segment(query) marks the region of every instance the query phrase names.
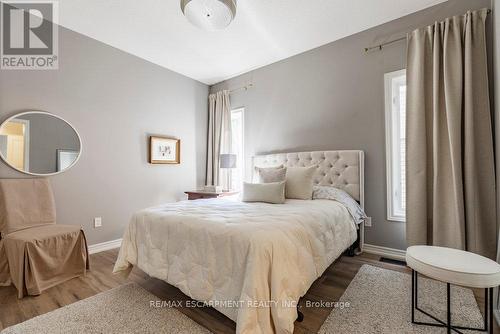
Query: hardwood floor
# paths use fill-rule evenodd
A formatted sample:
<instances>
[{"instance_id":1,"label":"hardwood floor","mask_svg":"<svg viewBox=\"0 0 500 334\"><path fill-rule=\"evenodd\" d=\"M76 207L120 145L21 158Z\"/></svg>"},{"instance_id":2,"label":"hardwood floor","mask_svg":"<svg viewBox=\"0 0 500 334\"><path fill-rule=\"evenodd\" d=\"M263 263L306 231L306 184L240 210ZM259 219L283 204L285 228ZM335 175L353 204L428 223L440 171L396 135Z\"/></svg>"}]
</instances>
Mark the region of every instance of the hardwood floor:
<instances>
[{"instance_id":1,"label":"hardwood floor","mask_svg":"<svg viewBox=\"0 0 500 334\"><path fill-rule=\"evenodd\" d=\"M127 279L122 275L113 275L111 272L118 250L111 250L91 255L91 270L86 277L73 279L46 291L42 295L35 297L27 297L21 300L17 299L16 290L12 287L0 287L0 329L22 322L38 315L43 314L118 286L132 280L163 300L190 300L180 290L162 281L149 277L138 269L134 269ZM328 268L324 274L314 283L307 293L300 301L303 306L307 300L315 301L319 300L330 301L337 301L341 296L362 265L369 264L387 269L410 273L408 268L403 266L380 262L378 256L366 254L360 256L352 257L343 256ZM217 311L211 308L180 308L179 310L215 333L234 333L236 324ZM302 308L305 318L302 323L296 322L295 333L303 334L316 333L332 309L328 308ZM482 291L478 291L476 295L479 305L483 308ZM500 334L498 326L495 330L495 334Z\"/></svg>"}]
</instances>

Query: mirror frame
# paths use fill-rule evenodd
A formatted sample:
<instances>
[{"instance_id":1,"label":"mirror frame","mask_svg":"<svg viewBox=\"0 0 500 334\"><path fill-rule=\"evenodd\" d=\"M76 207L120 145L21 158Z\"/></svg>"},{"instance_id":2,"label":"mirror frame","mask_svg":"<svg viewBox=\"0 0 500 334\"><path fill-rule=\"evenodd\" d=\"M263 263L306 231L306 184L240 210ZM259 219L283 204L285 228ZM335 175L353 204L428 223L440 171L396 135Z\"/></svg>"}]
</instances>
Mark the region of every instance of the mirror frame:
<instances>
[{"instance_id":1,"label":"mirror frame","mask_svg":"<svg viewBox=\"0 0 500 334\"><path fill-rule=\"evenodd\" d=\"M0 128L5 124L10 121L20 116L31 114L38 114L47 115L58 119L64 122L70 126L76 134L80 144L80 150L78 156L70 166L63 170L52 173L47 173L43 174L37 173L21 170L11 165L6 159L0 152L0 157L3 162L8 166L18 172L29 175L34 176L46 177L60 174L65 172L71 169L79 160L83 152L83 143L80 135L74 126L69 122L63 118L57 115L48 112L36 110L30 110L28 111L24 111L16 114L6 119L0 124Z\"/></svg>"}]
</instances>

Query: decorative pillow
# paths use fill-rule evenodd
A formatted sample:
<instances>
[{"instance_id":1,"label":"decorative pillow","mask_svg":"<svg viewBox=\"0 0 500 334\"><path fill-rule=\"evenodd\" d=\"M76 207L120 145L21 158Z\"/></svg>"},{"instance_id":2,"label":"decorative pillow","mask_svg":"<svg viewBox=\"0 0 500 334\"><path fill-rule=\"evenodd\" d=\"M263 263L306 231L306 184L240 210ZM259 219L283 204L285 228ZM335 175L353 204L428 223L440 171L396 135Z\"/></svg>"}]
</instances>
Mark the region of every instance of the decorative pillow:
<instances>
[{"instance_id":1,"label":"decorative pillow","mask_svg":"<svg viewBox=\"0 0 500 334\"><path fill-rule=\"evenodd\" d=\"M360 224L364 222L367 218L366 214L359 204L346 192L344 190L329 186L313 186L313 199L321 199L334 200L341 203L346 207L356 224Z\"/></svg>"},{"instance_id":2,"label":"decorative pillow","mask_svg":"<svg viewBox=\"0 0 500 334\"><path fill-rule=\"evenodd\" d=\"M255 170L257 174L259 183L264 183L281 182L286 180L286 167L283 167L283 165L279 165L281 166L275 167L265 168L255 167Z\"/></svg>"},{"instance_id":3,"label":"decorative pillow","mask_svg":"<svg viewBox=\"0 0 500 334\"><path fill-rule=\"evenodd\" d=\"M318 166L316 165L306 167L288 167L286 173L286 198L301 199L308 200L312 199L313 187L313 178L315 173Z\"/></svg>"},{"instance_id":4,"label":"decorative pillow","mask_svg":"<svg viewBox=\"0 0 500 334\"><path fill-rule=\"evenodd\" d=\"M243 182L243 187L242 202L263 202L275 204L283 204L285 201L285 181L280 182L264 183L255 184Z\"/></svg>"}]
</instances>

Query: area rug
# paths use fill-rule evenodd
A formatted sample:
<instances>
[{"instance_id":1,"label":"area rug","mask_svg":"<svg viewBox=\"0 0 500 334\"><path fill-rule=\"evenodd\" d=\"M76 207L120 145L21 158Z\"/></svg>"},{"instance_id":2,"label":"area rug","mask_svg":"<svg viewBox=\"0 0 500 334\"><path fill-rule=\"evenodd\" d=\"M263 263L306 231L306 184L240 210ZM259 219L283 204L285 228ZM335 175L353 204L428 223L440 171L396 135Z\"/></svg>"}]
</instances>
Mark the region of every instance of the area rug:
<instances>
[{"instance_id":1,"label":"area rug","mask_svg":"<svg viewBox=\"0 0 500 334\"><path fill-rule=\"evenodd\" d=\"M334 308L320 329L319 334L341 333L358 334L385 333L389 334L400 333L445 333L447 329L411 324L411 275L368 265L363 265L340 299L342 307ZM483 319L473 294L472 290L460 287L452 286L451 291L452 324L470 327L479 328L484 326ZM419 290L418 301L421 308L441 319L446 321L446 284L419 276L418 284ZM433 322L433 320L416 311L416 320L428 322ZM478 333L469 331L462 331L466 333Z\"/></svg>"},{"instance_id":2,"label":"area rug","mask_svg":"<svg viewBox=\"0 0 500 334\"><path fill-rule=\"evenodd\" d=\"M72 304L5 329L0 334L32 334L36 333L45 334L72 333L70 334L83 333L163 333L169 334L180 333L206 334L212 333L174 308L162 308L150 306L150 301L157 301L158 298L134 283L130 283Z\"/></svg>"}]
</instances>

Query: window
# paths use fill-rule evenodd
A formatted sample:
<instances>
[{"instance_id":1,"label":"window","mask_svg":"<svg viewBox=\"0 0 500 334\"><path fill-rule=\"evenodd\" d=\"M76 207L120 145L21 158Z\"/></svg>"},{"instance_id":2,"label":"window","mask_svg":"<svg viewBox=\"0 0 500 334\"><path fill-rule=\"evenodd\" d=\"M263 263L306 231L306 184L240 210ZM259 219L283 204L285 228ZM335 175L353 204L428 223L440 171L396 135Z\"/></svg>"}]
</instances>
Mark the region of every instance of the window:
<instances>
[{"instance_id":1,"label":"window","mask_svg":"<svg viewBox=\"0 0 500 334\"><path fill-rule=\"evenodd\" d=\"M29 154L30 120L20 119L13 119L6 123L0 130L0 152L10 165L17 169L29 171Z\"/></svg>"},{"instance_id":2,"label":"window","mask_svg":"<svg viewBox=\"0 0 500 334\"><path fill-rule=\"evenodd\" d=\"M387 210L388 220L405 222L406 198L406 183L405 174L406 166L405 155L406 105L406 70L397 71L385 74L385 106L386 128L386 154L387 186Z\"/></svg>"},{"instance_id":3,"label":"window","mask_svg":"<svg viewBox=\"0 0 500 334\"><path fill-rule=\"evenodd\" d=\"M233 190L241 190L244 179L244 167L245 163L244 158L244 108L240 108L231 111L232 133L232 147L233 153L237 155L236 168L232 170L232 177L231 182Z\"/></svg>"}]
</instances>

